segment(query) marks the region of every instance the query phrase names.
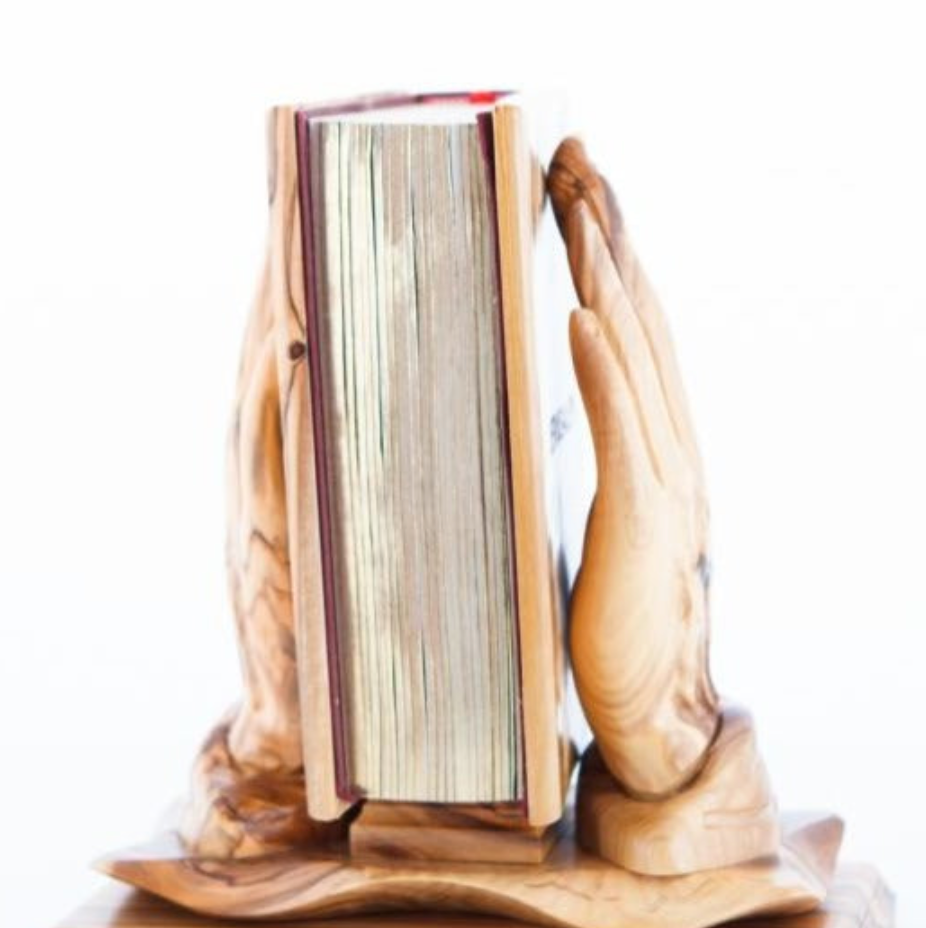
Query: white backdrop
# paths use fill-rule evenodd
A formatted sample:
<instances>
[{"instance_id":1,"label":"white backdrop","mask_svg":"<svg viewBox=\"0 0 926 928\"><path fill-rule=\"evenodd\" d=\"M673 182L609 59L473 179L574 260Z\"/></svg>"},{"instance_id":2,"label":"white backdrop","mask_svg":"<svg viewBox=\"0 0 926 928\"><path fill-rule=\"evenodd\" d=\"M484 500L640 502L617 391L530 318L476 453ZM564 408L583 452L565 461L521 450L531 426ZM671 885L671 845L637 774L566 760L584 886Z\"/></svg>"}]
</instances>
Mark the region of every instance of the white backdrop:
<instances>
[{"instance_id":1,"label":"white backdrop","mask_svg":"<svg viewBox=\"0 0 926 928\"><path fill-rule=\"evenodd\" d=\"M592 153L611 178L674 329L708 469L714 516L714 675L723 690L752 706L781 804L835 808L849 821L845 856L873 859L900 893L902 925L922 924L924 705L926 464L922 403L926 397L926 159L924 22L893 5L680 4L358 3L324 4L5 4L0 11L0 747L0 925L51 925L100 882L87 867L95 854L146 838L166 803L181 792L196 745L238 690L237 663L223 577L223 450L241 331L260 260L265 224L264 111L269 104L386 88L556 85L568 91Z\"/></svg>"}]
</instances>

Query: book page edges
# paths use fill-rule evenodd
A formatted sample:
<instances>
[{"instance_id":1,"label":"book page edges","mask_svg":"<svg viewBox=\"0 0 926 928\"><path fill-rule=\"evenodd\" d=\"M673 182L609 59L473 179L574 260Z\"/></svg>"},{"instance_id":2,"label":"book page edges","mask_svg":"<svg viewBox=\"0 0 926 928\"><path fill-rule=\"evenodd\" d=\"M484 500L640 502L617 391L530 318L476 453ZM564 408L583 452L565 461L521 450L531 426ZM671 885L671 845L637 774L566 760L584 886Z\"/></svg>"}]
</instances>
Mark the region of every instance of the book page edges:
<instances>
[{"instance_id":1,"label":"book page edges","mask_svg":"<svg viewBox=\"0 0 926 928\"><path fill-rule=\"evenodd\" d=\"M556 604L557 583L548 538L543 469L545 460L532 321L532 167L523 110L503 103L492 112L499 255L510 433L524 753L524 776L529 824L546 825L561 817L574 756L562 731L562 634ZM272 112L276 151L272 236L278 287L286 287L285 326L278 325L278 352L283 410L284 458L302 729L308 813L315 820L338 819L353 803L339 796L329 668L329 645L321 578L323 574L315 464L314 421L306 357L294 363L288 353L293 342L305 343L305 293L309 282L304 265L303 219L298 188L296 129L298 107L276 107Z\"/></svg>"}]
</instances>

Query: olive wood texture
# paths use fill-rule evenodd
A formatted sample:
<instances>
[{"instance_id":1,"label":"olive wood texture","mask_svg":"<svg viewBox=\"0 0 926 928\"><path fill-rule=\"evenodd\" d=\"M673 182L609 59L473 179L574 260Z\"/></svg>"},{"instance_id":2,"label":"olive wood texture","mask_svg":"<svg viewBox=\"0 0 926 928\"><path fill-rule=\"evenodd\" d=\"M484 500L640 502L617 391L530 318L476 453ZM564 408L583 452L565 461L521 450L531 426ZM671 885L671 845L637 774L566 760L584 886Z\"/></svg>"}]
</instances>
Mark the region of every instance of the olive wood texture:
<instances>
[{"instance_id":1,"label":"olive wood texture","mask_svg":"<svg viewBox=\"0 0 926 928\"><path fill-rule=\"evenodd\" d=\"M583 308L572 312L570 338L577 377L591 428L598 474L596 495L587 525L582 561L571 604L570 652L578 693L605 765L629 794L650 799L671 795L689 783L701 767L719 722L719 703L708 668L708 508L701 461L666 320L631 245L611 189L590 163L579 140L567 138L556 150L549 169L548 189L566 245L575 287Z\"/></svg>"},{"instance_id":2,"label":"olive wood texture","mask_svg":"<svg viewBox=\"0 0 926 928\"><path fill-rule=\"evenodd\" d=\"M366 862L308 847L261 857L216 859L190 857L175 836L100 862L101 871L200 913L244 919L321 918L393 910L463 910L570 928L703 928L746 915L811 911L823 901L834 870L843 824L831 815L807 815L783 820L780 853L751 862L677 877L651 877L634 874L579 849L568 831L542 864L477 864L401 861Z\"/></svg>"},{"instance_id":3,"label":"olive wood texture","mask_svg":"<svg viewBox=\"0 0 926 928\"><path fill-rule=\"evenodd\" d=\"M190 795L181 831L193 852L213 856L245 856L331 837L331 826L311 821L307 816L293 618L293 591L284 469L289 446L283 424L287 418L286 397L297 388L297 359L280 352L280 316L290 309L280 296L290 290L283 256L293 252L295 188L281 172L275 152L286 120L276 110L269 120L269 188L271 227L267 257L245 331L227 452L228 522L226 552L229 585L244 679L242 702L211 732L194 764Z\"/></svg>"},{"instance_id":4,"label":"olive wood texture","mask_svg":"<svg viewBox=\"0 0 926 928\"><path fill-rule=\"evenodd\" d=\"M865 864L840 864L823 905L802 914L749 918L730 924L739 928L890 928L894 923L894 897L876 870ZM100 891L62 922L56 928L246 928L254 922L242 918L217 919L183 910L156 896L124 886L111 885ZM457 928L512 928L511 920L487 915L471 915L452 913L413 912L406 914L387 914L289 921L283 923L292 928Z\"/></svg>"},{"instance_id":5,"label":"olive wood texture","mask_svg":"<svg viewBox=\"0 0 926 928\"><path fill-rule=\"evenodd\" d=\"M295 131L295 107L275 107L268 116L270 224L265 264L245 335L228 450L228 575L244 679L242 703L209 735L194 764L191 791L181 832L193 852L217 856L244 856L304 843L325 842L345 828L341 820L351 806L335 790L335 755L315 484L313 430L306 351L306 282L302 248ZM543 655L562 655L552 620L546 582L530 583L550 568L543 543L541 479L530 467L540 457L532 355L523 346L530 342L529 287L530 222L542 204L542 173L530 160L520 109L502 106L494 115L501 248L507 249L500 263L501 283L506 292L509 367L519 384L509 388L511 418L518 424L513 440L516 469L514 508L519 525L519 563L526 565L519 594L526 603L521 631L524 691L533 694L524 706L526 780L530 798L524 831L529 835L560 818L571 769L571 753L557 726L562 686ZM296 656L303 670L299 687Z\"/></svg>"},{"instance_id":6,"label":"olive wood texture","mask_svg":"<svg viewBox=\"0 0 926 928\"><path fill-rule=\"evenodd\" d=\"M540 863L547 857L558 834L559 823L547 826L529 826L525 821L523 807L509 804L453 805L365 802L350 827L349 844L351 856L357 858L398 860L475 861L486 863Z\"/></svg>"},{"instance_id":7,"label":"olive wood texture","mask_svg":"<svg viewBox=\"0 0 926 928\"><path fill-rule=\"evenodd\" d=\"M325 842L343 832L343 826L310 820L306 810L306 788L294 626L294 599L303 564L313 564L311 550L298 555L290 543L293 523L301 518L297 462L305 457L307 403L301 307L302 281L294 158L280 154L293 148L293 110L283 107L272 110L268 121L270 229L266 260L246 327L228 444L226 558L231 600L243 673L243 699L207 738L194 764L191 790L180 832L193 853L211 856L246 856L306 843ZM325 745L319 745L319 765L313 765L309 781L325 774ZM326 667L321 668L319 685L327 685Z\"/></svg>"},{"instance_id":8,"label":"olive wood texture","mask_svg":"<svg viewBox=\"0 0 926 928\"><path fill-rule=\"evenodd\" d=\"M725 706L717 739L709 747L702 770L685 790L657 802L637 799L627 794L608 772L594 743L587 749L580 768L577 796L577 839L582 847L634 872L658 876L683 874L775 854L780 838L777 808L764 765L758 750L751 716L742 709Z\"/></svg>"},{"instance_id":9,"label":"olive wood texture","mask_svg":"<svg viewBox=\"0 0 926 928\"><path fill-rule=\"evenodd\" d=\"M893 924L893 896L874 868L859 864L840 864L824 903L813 911L787 916L757 917L731 923L738 928L890 928ZM183 910L153 895L123 886L110 885L101 890L57 926L57 928L246 928L254 923L244 918L216 919ZM485 915L417 912L409 914L387 914L306 921L301 919L284 923L291 928L430 928L512 928L511 920Z\"/></svg>"},{"instance_id":10,"label":"olive wood texture","mask_svg":"<svg viewBox=\"0 0 926 928\"><path fill-rule=\"evenodd\" d=\"M751 913L808 911L822 901L843 831L837 818L818 816L786 824L778 853L752 859L760 842L714 842L691 830L698 872L659 877L638 874L578 848L569 829L541 864L351 859L346 842L346 804L332 800L334 767L325 641L306 638L308 628L323 636L324 622L294 622L294 615L321 616L320 566L304 326L304 303L292 109L279 107L271 116L271 229L266 266L246 335L229 456L229 575L245 679L245 698L205 743L195 766L192 793L181 828L160 845L107 859L103 871L202 913L245 918L315 917L403 908L465 909L579 928L698 928ZM664 320L632 252L611 195L573 139L559 148L549 171L549 186L581 301L592 308L574 313L570 333L577 375L592 427L598 466L598 493L587 531L582 568L573 600L570 645L579 691L607 771L588 762L583 791L610 810L618 793L655 811L665 803L706 831L698 782L712 783L711 746L716 739L716 758L726 758L718 699L709 678L706 586L707 510L701 466ZM535 771L551 809L558 808L561 771L555 728L540 725L537 737L552 739ZM498 177L517 180L521 204L530 202L529 170L508 170L502 155ZM622 845L601 829L594 841L602 853L626 854L634 835ZM625 804L619 813L629 830L651 828L652 817L633 818ZM501 116L501 140L506 130L522 139L514 115ZM729 772L758 777L762 764L734 765ZM312 685L297 687L296 652ZM475 832L469 857L484 855Z\"/></svg>"}]
</instances>

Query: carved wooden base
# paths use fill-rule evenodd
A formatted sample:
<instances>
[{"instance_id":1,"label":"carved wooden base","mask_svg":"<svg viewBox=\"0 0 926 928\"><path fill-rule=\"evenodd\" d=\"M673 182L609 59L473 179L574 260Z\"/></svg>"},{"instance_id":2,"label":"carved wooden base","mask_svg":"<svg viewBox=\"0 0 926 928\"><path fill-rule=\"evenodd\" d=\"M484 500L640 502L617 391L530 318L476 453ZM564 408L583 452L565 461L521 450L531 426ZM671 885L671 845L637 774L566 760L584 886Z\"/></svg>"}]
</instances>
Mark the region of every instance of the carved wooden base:
<instances>
[{"instance_id":1,"label":"carved wooden base","mask_svg":"<svg viewBox=\"0 0 926 928\"><path fill-rule=\"evenodd\" d=\"M558 824L543 828L526 825L522 808L508 806L455 806L366 802L350 827L349 840L351 857L359 859L458 861L489 863L541 863L553 847L559 828Z\"/></svg>"},{"instance_id":2,"label":"carved wooden base","mask_svg":"<svg viewBox=\"0 0 926 928\"><path fill-rule=\"evenodd\" d=\"M837 817L818 815L790 816L782 821L782 844L778 855L743 864L676 877L651 877L634 874L577 848L571 829L564 833L543 864L477 864L410 861L370 862L351 859L346 848L340 856L309 849L242 859L189 858L174 834L146 847L99 862L100 870L200 913L238 918L315 918L397 910L456 910L514 918L529 922L573 928L700 928L759 913L793 913L812 910L824 900L842 836L842 823Z\"/></svg>"},{"instance_id":3,"label":"carved wooden base","mask_svg":"<svg viewBox=\"0 0 926 928\"><path fill-rule=\"evenodd\" d=\"M840 865L824 904L811 912L789 916L759 917L733 923L739 928L890 928L893 924L893 897L873 867L860 864ZM114 885L100 892L61 923L57 928L247 928L251 923L241 919L219 921L180 909L155 896ZM287 922L287 928L418 928L511 928L511 921L490 916L418 912L410 915L392 914L306 921Z\"/></svg>"},{"instance_id":4,"label":"carved wooden base","mask_svg":"<svg viewBox=\"0 0 926 928\"><path fill-rule=\"evenodd\" d=\"M605 767L594 743L582 759L577 796L577 833L580 846L636 873L660 876L691 873L775 853L779 842L777 807L757 744L751 715L742 708L725 705L717 735L696 778L681 792L657 802L636 799L624 792Z\"/></svg>"}]
</instances>

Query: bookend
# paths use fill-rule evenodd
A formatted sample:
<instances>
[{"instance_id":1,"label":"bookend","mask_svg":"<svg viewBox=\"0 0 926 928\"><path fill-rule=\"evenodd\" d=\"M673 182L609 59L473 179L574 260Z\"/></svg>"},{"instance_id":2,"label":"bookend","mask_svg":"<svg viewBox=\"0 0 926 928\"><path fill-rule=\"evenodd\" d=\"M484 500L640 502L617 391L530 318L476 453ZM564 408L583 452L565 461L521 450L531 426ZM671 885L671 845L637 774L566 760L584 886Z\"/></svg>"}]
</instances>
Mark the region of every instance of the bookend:
<instances>
[{"instance_id":1,"label":"bookend","mask_svg":"<svg viewBox=\"0 0 926 928\"><path fill-rule=\"evenodd\" d=\"M200 914L230 918L308 919L402 910L456 910L577 928L700 928L747 916L812 912L823 903L836 869L843 823L827 813L779 816L748 712L719 702L705 675L707 618L688 603L686 641L679 644L681 675L697 679L697 700L678 697L656 714L653 730L619 725L594 651L612 660L608 647L575 636L602 634L588 619L593 597L607 599L604 577L590 561L576 600L571 645L577 682L596 739L581 760L574 805L567 801L562 820L548 827L530 826L507 808L376 805L349 808L329 823L309 819L305 797L316 773L303 764L293 608L291 511L286 506L300 449L289 401L306 386L305 330L291 294L301 286L293 109L277 108L270 118L271 246L245 337L229 451L228 559L231 594L245 677L244 699L207 739L194 766L191 794L181 823L151 844L99 860L101 871ZM568 241L579 298L592 305L605 260L630 261L610 192L589 170L581 149L565 147L549 172L549 190ZM879 926L892 923L887 891L871 869L840 869L840 892L882 900L875 906L851 906L851 923ZM598 348L590 323L573 325L573 345L581 387L596 430L587 372ZM571 225L590 213L611 237L605 250ZM623 530L608 525L601 482L589 532ZM625 747L637 737L636 759L652 751L652 761L636 765ZM169 913L158 924L194 924ZM836 925L822 909L819 921L792 924ZM606 456L597 446L600 474Z\"/></svg>"}]
</instances>

